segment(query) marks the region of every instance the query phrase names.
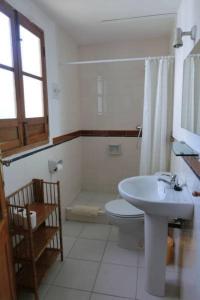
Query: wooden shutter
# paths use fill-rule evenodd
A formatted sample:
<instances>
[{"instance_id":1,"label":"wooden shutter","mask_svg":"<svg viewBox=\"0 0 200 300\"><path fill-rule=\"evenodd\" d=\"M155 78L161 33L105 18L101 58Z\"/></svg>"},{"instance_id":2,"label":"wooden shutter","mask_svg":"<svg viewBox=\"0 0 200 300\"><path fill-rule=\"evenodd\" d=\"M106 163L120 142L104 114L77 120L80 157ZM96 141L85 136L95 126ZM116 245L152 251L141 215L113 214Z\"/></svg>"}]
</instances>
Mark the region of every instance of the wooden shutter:
<instances>
[{"instance_id":1,"label":"wooden shutter","mask_svg":"<svg viewBox=\"0 0 200 300\"><path fill-rule=\"evenodd\" d=\"M2 151L4 156L6 156L36 147L40 145L48 143L48 111L47 88L45 52L44 34L42 30L32 23L25 17L12 8L11 6L4 1L0 0L0 12L8 16L11 22L12 40L12 46L13 62L12 66L0 64L0 70L5 70L14 73L16 97L16 116L8 119L0 119L0 148ZM20 25L29 31L39 39L41 47L39 51L41 52L38 56L41 54L41 76L37 76L22 71L22 68L20 30ZM40 81L41 91L40 96L42 93L43 112L41 116L30 118L32 117L26 118L25 109L25 104L23 76L27 78L31 78ZM4 100L1 94L1 86L0 88L0 103L3 103Z\"/></svg>"},{"instance_id":2,"label":"wooden shutter","mask_svg":"<svg viewBox=\"0 0 200 300\"><path fill-rule=\"evenodd\" d=\"M13 55L13 67L8 66L0 64L0 69L11 71L14 73L15 83L16 97L17 115L16 119L0 119L0 149L4 152L12 150L19 147L23 146L23 141L22 124L20 116L20 104L18 100L20 96L19 87L18 77L19 75L18 71L17 56L17 40L15 26L15 13L13 9L7 4L4 1L0 3L0 12L1 12L10 18L12 35ZM2 97L1 92L1 88L0 91L0 101L5 101L1 97ZM9 90L9 85L8 88Z\"/></svg>"},{"instance_id":3,"label":"wooden shutter","mask_svg":"<svg viewBox=\"0 0 200 300\"><path fill-rule=\"evenodd\" d=\"M30 22L27 18L20 14L18 14L18 23L24 27L39 38L41 43L41 54L42 72L42 76L40 77L24 72L23 73L21 59L19 59L20 76L20 80L21 90L24 91L23 82L23 75L29 76L31 78L37 79L41 81L43 85L43 94L44 116L42 117L30 118L26 118L25 114L24 101L24 94L22 91L22 97L21 102L23 118L24 142L25 145L29 145L34 144L40 142L48 142L48 102L47 87L46 68L45 47L44 36L44 32L38 27L34 24ZM22 53L19 53L20 58Z\"/></svg>"}]
</instances>

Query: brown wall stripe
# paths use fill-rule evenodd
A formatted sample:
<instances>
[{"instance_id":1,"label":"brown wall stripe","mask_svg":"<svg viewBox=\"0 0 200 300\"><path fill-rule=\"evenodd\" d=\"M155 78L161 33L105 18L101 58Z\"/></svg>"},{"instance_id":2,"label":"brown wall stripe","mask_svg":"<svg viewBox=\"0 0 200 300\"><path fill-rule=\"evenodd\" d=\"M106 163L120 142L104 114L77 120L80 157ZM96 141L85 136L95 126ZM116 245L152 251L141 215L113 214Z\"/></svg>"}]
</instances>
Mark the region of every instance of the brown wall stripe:
<instances>
[{"instance_id":1,"label":"brown wall stripe","mask_svg":"<svg viewBox=\"0 0 200 300\"><path fill-rule=\"evenodd\" d=\"M81 132L81 136L91 136L100 137L137 137L139 133L139 131L137 130L82 130Z\"/></svg>"},{"instance_id":2,"label":"brown wall stripe","mask_svg":"<svg viewBox=\"0 0 200 300\"><path fill-rule=\"evenodd\" d=\"M188 156L187 157L183 157L184 160L190 168L200 180L200 163L197 158Z\"/></svg>"},{"instance_id":3,"label":"brown wall stripe","mask_svg":"<svg viewBox=\"0 0 200 300\"><path fill-rule=\"evenodd\" d=\"M67 134L53 138L53 144L55 145L72 140L81 136L88 137L138 137L139 131L137 130L79 130L81 131L77 131ZM141 133L140 136L141 138Z\"/></svg>"},{"instance_id":4,"label":"brown wall stripe","mask_svg":"<svg viewBox=\"0 0 200 300\"><path fill-rule=\"evenodd\" d=\"M55 145L59 144L72 140L81 136L81 131L77 131L73 132L60 136L53 138L53 144Z\"/></svg>"}]
</instances>

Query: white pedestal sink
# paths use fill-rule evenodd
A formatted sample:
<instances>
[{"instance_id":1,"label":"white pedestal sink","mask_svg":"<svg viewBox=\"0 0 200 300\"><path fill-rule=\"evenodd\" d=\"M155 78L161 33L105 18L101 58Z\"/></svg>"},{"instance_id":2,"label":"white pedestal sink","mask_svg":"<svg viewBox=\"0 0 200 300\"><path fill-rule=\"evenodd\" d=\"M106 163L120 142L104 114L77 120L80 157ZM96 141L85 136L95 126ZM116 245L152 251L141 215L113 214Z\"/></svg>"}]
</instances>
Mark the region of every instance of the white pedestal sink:
<instances>
[{"instance_id":1,"label":"white pedestal sink","mask_svg":"<svg viewBox=\"0 0 200 300\"><path fill-rule=\"evenodd\" d=\"M170 189L167 184L158 181L159 176L139 176L137 177L127 178L119 183L118 187L120 195L129 202L145 212L145 280L145 288L147 292L155 296L165 296L165 279L166 259L168 224L169 218L178 218L191 219L193 215L193 199L186 186L183 190L178 192L173 189Z\"/></svg>"}]
</instances>

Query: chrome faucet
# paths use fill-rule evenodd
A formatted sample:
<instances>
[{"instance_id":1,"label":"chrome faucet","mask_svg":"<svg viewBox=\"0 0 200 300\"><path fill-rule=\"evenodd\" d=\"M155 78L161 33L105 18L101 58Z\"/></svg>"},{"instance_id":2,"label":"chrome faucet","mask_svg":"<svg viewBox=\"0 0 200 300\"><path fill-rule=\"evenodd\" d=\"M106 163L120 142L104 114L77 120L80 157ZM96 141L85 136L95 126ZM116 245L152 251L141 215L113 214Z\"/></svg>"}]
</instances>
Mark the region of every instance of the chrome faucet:
<instances>
[{"instance_id":1,"label":"chrome faucet","mask_svg":"<svg viewBox=\"0 0 200 300\"><path fill-rule=\"evenodd\" d=\"M161 174L164 176L170 177L170 178L169 182L168 180L161 177L158 178L158 181L161 181L166 183L171 186L169 187L173 189L174 189L175 186L178 185L178 176L176 174L172 175L166 174Z\"/></svg>"}]
</instances>

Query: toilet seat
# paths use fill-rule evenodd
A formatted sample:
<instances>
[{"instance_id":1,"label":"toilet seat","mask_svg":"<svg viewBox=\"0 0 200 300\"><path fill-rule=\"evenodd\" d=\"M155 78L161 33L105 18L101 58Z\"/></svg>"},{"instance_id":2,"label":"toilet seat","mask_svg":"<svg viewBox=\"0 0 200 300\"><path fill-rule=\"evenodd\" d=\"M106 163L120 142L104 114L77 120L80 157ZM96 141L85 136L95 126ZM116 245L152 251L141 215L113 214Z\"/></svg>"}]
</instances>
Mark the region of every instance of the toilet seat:
<instances>
[{"instance_id":1,"label":"toilet seat","mask_svg":"<svg viewBox=\"0 0 200 300\"><path fill-rule=\"evenodd\" d=\"M141 210L132 205L125 200L123 199L117 199L107 203L105 206L105 210L111 215L121 218L143 218L144 216L144 212Z\"/></svg>"}]
</instances>

